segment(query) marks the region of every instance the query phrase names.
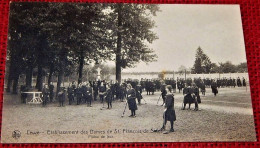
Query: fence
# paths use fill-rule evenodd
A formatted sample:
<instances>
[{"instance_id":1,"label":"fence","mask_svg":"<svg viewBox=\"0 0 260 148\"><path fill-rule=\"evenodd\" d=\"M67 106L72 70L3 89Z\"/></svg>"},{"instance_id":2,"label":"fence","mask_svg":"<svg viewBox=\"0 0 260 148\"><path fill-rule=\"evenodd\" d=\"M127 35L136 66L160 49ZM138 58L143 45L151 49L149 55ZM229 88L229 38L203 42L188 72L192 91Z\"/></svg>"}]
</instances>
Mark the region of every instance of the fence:
<instances>
[{"instance_id":1,"label":"fence","mask_svg":"<svg viewBox=\"0 0 260 148\"><path fill-rule=\"evenodd\" d=\"M173 73L171 74L165 74L165 78L174 78L176 80L177 78L181 78L185 79L185 77L188 78L198 78L200 77L201 79L205 78L209 78L213 79L218 78L236 78L240 77L240 78L244 77L246 80L247 81L249 80L248 75L248 73L218 73L200 74L193 74L187 73L185 74ZM121 79L136 79L141 80L141 78L151 79L155 79L159 78L159 73L160 75L159 71L158 73L139 73L122 73L121 77L123 78ZM115 75L110 75L110 80L115 80Z\"/></svg>"}]
</instances>

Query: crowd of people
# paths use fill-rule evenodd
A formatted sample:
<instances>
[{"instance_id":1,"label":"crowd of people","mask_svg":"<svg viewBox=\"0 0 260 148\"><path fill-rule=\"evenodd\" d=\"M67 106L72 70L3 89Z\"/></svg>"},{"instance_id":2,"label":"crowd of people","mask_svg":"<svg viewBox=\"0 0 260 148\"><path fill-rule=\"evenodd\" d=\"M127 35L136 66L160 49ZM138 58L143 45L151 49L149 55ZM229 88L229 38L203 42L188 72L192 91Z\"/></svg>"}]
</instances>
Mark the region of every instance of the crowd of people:
<instances>
[{"instance_id":1,"label":"crowd of people","mask_svg":"<svg viewBox=\"0 0 260 148\"><path fill-rule=\"evenodd\" d=\"M165 91L164 87L167 86L170 88L171 92L176 93L176 88L185 95L184 100L184 110L186 105L186 104L190 102L189 100L195 100L190 98L191 94L195 94L192 97L200 99L199 93L205 96L206 88L211 86L212 92L216 96L218 92L218 88L223 87L239 87L246 86L246 82L243 77L242 80L238 77L237 79L231 78L213 79L205 78L207 79L196 78L192 80L191 78L186 79L177 78L177 82L173 79L164 79L163 81L160 79L141 79L141 81L135 80L123 80L123 83L119 84L118 82L106 82L105 80L91 81L79 83L78 84L74 81L66 88L62 87L59 92L54 93L54 86L52 82L49 85L45 84L42 90L42 98L43 102L42 105L45 106L49 103L52 103L54 98L59 102L60 106L64 106L64 103L67 97L69 106L73 104L79 105L84 103L88 105L86 106L92 107L92 102L98 99L102 103L107 102L107 108L112 108L112 102L115 100L119 100L123 102L127 97L127 85L131 85L131 86L135 91L135 95L139 105L140 103L141 105L142 93L145 89L147 95L153 95L155 91L161 91L162 98L165 100ZM22 103L26 103L27 94L21 93L21 96ZM21 86L21 91L22 93L29 90L25 86ZM196 104L196 100L191 102Z\"/></svg>"},{"instance_id":2,"label":"crowd of people","mask_svg":"<svg viewBox=\"0 0 260 148\"><path fill-rule=\"evenodd\" d=\"M166 79L162 80L158 79L141 79L141 81L135 80L123 80L123 83L113 82L106 82L105 80L91 81L79 83L78 84L74 81L66 88L62 87L59 92L54 93L55 88L52 82L49 85L45 84L42 90L42 105L47 107L47 104L52 103L54 99L58 101L60 107L65 106L65 100L68 99L68 105L74 105L87 104L88 107L92 107L92 101L99 101L104 104L107 103L107 109L112 109L112 102L116 100L123 102L126 100L128 107L131 112L130 117L136 117L137 104L140 105L143 98L142 92L145 90L147 95L153 95L155 91L160 91L160 95L159 99L162 98L163 102L162 106L165 106L165 110L163 116L164 120L162 129L163 131L168 120L171 122L171 127L170 132L173 132L173 122L176 118L174 107L174 97L173 93L176 93L176 89L178 89L179 93L183 93L184 98L183 99L182 110L186 109L186 104L190 110L191 104L195 103L195 111L199 111L199 103L201 103L200 93L205 96L206 87L211 87L212 93L216 96L218 92L218 88L223 87L247 86L244 78L242 78L242 82L239 77L236 79L229 79L225 78L221 79L203 79L197 78L193 79L193 80L189 78L185 80L177 78L177 82L173 79ZM22 103L26 103L27 93L21 93L21 97ZM28 90L25 86L21 86L21 92L28 91Z\"/></svg>"}]
</instances>

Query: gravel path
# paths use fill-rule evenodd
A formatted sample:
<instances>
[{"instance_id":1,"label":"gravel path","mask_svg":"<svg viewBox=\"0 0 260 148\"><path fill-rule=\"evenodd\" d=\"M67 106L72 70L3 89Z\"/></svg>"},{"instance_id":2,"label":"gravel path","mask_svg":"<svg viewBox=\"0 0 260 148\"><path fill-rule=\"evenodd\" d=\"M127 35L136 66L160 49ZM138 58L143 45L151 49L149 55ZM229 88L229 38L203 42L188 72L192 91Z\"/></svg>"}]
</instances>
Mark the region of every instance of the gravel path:
<instances>
[{"instance_id":1,"label":"gravel path","mask_svg":"<svg viewBox=\"0 0 260 148\"><path fill-rule=\"evenodd\" d=\"M208 88L205 96L202 97L202 103L198 106L202 111L185 110L181 110L183 95L179 93L175 93L175 107L177 119L174 125L175 132L167 134L160 133L152 133L150 128L160 128L162 125L162 119L163 107L156 104L159 97L159 92L149 96L144 93L143 96L148 104L143 104L138 106L137 117L133 118L127 117L130 113L127 107L125 117L121 117L125 104L124 102L114 101L112 110L102 109L102 104L98 102L94 102L93 107L87 107L86 104L69 106L66 101L66 107L57 107L58 103L49 104L46 108L39 105L20 104L19 96L7 94L4 95L4 100L2 132L2 142L9 143L78 143L101 142L156 142L209 141L255 141L256 139L253 115L251 104L250 93L243 88L221 88L218 95L215 98ZM12 138L12 131L19 130L21 134L21 138ZM171 127L167 123L167 131ZM161 99L158 104L163 104ZM194 109L194 104L192 104L192 109Z\"/></svg>"}]
</instances>

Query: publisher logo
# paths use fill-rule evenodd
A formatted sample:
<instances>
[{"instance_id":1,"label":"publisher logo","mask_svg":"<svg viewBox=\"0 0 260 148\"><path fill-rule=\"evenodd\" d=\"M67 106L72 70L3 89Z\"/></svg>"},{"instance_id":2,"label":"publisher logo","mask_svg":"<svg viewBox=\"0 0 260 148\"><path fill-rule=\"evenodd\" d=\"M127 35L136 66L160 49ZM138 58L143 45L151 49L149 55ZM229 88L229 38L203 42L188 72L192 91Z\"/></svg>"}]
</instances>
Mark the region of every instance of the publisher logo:
<instances>
[{"instance_id":1,"label":"publisher logo","mask_svg":"<svg viewBox=\"0 0 260 148\"><path fill-rule=\"evenodd\" d=\"M15 139L19 139L21 136L21 132L18 130L16 130L12 132L12 137Z\"/></svg>"}]
</instances>

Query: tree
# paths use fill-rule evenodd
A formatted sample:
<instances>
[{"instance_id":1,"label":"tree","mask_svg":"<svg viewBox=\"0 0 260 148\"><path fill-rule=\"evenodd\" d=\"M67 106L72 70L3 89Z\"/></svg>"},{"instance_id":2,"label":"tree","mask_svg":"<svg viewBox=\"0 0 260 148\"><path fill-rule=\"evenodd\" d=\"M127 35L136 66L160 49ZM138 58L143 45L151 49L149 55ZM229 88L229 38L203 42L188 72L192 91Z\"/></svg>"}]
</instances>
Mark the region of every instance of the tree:
<instances>
[{"instance_id":1,"label":"tree","mask_svg":"<svg viewBox=\"0 0 260 148\"><path fill-rule=\"evenodd\" d=\"M15 89L18 83L19 75L25 72L26 76L26 85L31 87L32 81L32 75L33 69L37 68L37 82L36 86L40 90L42 86L44 72L49 74L48 83L51 82L53 74L57 74L58 77L57 88L58 93L61 84L64 80L64 76L71 74L77 65L78 79L79 84L82 81L84 64L94 63L99 64L103 61L108 60L112 60L116 61L117 65L116 71L118 79L121 79L121 68L130 67L141 61L147 62L154 61L156 56L148 45L154 41L157 37L151 30L154 26L154 22L149 18L158 11L158 5L114 4L100 4L90 3L86 4L58 3L12 3L11 8L15 7L10 14L10 25L11 23L9 42L12 42L9 47L8 56L10 62L8 82L9 91L12 83Z\"/></svg>"},{"instance_id":2,"label":"tree","mask_svg":"<svg viewBox=\"0 0 260 148\"><path fill-rule=\"evenodd\" d=\"M8 43L8 49L7 56L9 57L10 63L8 80L7 87L7 91L10 91L10 87L12 82L13 82L13 92L15 93L17 92L17 88L19 76L22 73L26 71L26 85L31 88L32 76L32 70L35 65L35 59L36 61L35 53L38 48L36 46L38 43L37 36L38 28L32 26L25 23L26 22L25 17L31 14L29 10L33 8L33 5L28 5L28 3L11 3L10 7L11 7L9 24L10 24L9 30Z\"/></svg>"},{"instance_id":3,"label":"tree","mask_svg":"<svg viewBox=\"0 0 260 148\"><path fill-rule=\"evenodd\" d=\"M220 72L225 73L232 73L236 72L236 66L231 63L231 61L228 61L224 63L219 63L220 67L219 65Z\"/></svg>"},{"instance_id":4,"label":"tree","mask_svg":"<svg viewBox=\"0 0 260 148\"><path fill-rule=\"evenodd\" d=\"M242 72L247 72L248 70L247 66L247 62L245 62L238 64L236 67L236 71L239 72L244 73Z\"/></svg>"},{"instance_id":5,"label":"tree","mask_svg":"<svg viewBox=\"0 0 260 148\"><path fill-rule=\"evenodd\" d=\"M219 73L220 72L220 68L219 67L216 63L212 63L211 66L210 74L211 73Z\"/></svg>"},{"instance_id":6,"label":"tree","mask_svg":"<svg viewBox=\"0 0 260 148\"><path fill-rule=\"evenodd\" d=\"M178 69L178 73L181 75L183 75L185 72L186 70L187 72L187 68L185 66L181 65Z\"/></svg>"},{"instance_id":7,"label":"tree","mask_svg":"<svg viewBox=\"0 0 260 148\"><path fill-rule=\"evenodd\" d=\"M106 36L104 24L105 20L103 11L104 7L99 4L88 3L90 4L74 4L61 3L57 4L49 4L47 14L39 14L42 19L39 25L43 28L42 31L47 32L48 36L48 40L52 43L51 47L55 49L55 57L57 57L53 62L57 63L58 78L57 89L57 93L64 78L64 73L68 70L67 68L69 63L78 65L78 82L81 83L84 64L88 64L93 61L98 62L98 60L105 59L109 56L106 51L105 45L109 43L105 41Z\"/></svg>"},{"instance_id":8,"label":"tree","mask_svg":"<svg viewBox=\"0 0 260 148\"><path fill-rule=\"evenodd\" d=\"M202 65L202 63L201 58L196 58L194 66L194 73L198 73L199 74L204 72Z\"/></svg>"},{"instance_id":9,"label":"tree","mask_svg":"<svg viewBox=\"0 0 260 148\"><path fill-rule=\"evenodd\" d=\"M157 11L159 11L158 5L123 4L119 3L117 4L110 4L111 10L109 21L110 19L112 25L110 26L112 42L112 48L115 55L115 59L116 67L116 79L120 84L121 80L121 69L128 67L134 67L136 63L142 61L147 63L155 60L157 56L153 53L153 49L149 48L148 44L152 43L156 39L158 38L155 33L151 29L155 28L155 23L151 20L151 16L155 16Z\"/></svg>"},{"instance_id":10,"label":"tree","mask_svg":"<svg viewBox=\"0 0 260 148\"><path fill-rule=\"evenodd\" d=\"M204 73L209 73L212 67L212 64L209 58L203 51L200 47L197 50L195 57L195 60L193 68L193 73L199 73L197 74Z\"/></svg>"},{"instance_id":11,"label":"tree","mask_svg":"<svg viewBox=\"0 0 260 148\"><path fill-rule=\"evenodd\" d=\"M205 73L210 73L210 72L212 68L212 64L208 56L205 55L205 59L204 57L203 62L202 68L203 67Z\"/></svg>"},{"instance_id":12,"label":"tree","mask_svg":"<svg viewBox=\"0 0 260 148\"><path fill-rule=\"evenodd\" d=\"M59 92L60 85L63 81L64 75L69 69L71 64L75 64L75 61L79 60L79 72L81 77L84 58L87 56L88 60L94 56L86 53L92 53L98 55L94 58L100 57L100 50L105 50L101 46L105 41L101 42L99 35L106 34L102 31L97 31L102 29L95 24L103 24L97 19L103 8L102 8L100 4L79 4L57 3L12 3L11 7L13 11L10 12L10 21L12 28L10 28L10 34L11 34L9 42L13 42L9 48L10 50L9 55L11 63L10 69L11 71L8 79L9 89L13 80L17 82L22 69L26 68L26 84L31 87L32 71L36 65L38 73L36 86L40 90L42 86L43 67L49 67L49 78L48 82L50 82L53 74L56 70L58 73L58 80L57 89Z\"/></svg>"}]
</instances>

